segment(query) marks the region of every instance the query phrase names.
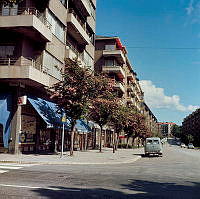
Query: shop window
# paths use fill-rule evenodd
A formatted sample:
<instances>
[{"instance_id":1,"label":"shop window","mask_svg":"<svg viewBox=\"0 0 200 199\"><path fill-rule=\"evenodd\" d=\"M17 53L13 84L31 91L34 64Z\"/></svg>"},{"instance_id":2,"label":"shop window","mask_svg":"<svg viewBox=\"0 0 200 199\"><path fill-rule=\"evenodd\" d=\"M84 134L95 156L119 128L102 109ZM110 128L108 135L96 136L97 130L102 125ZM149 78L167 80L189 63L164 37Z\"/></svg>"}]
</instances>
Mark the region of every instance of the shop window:
<instances>
[{"instance_id":1,"label":"shop window","mask_svg":"<svg viewBox=\"0 0 200 199\"><path fill-rule=\"evenodd\" d=\"M4 125L0 124L0 147L4 146L3 145L3 126Z\"/></svg>"}]
</instances>

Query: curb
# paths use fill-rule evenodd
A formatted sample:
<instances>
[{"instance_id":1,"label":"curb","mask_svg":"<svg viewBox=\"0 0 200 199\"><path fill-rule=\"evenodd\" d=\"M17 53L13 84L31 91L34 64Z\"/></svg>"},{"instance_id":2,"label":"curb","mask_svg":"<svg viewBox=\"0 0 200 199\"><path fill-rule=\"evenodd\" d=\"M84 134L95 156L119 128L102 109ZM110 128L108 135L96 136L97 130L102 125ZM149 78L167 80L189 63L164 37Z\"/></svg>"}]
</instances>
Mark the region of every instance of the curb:
<instances>
[{"instance_id":1,"label":"curb","mask_svg":"<svg viewBox=\"0 0 200 199\"><path fill-rule=\"evenodd\" d=\"M92 163L86 162L41 162L37 161L39 162L35 162L19 161L0 160L0 163L9 163L26 164L30 164L37 165L35 164L39 165L37 164L43 165L41 164L45 165L43 164L50 165L110 165L123 164L127 164L132 163L140 159L141 157L142 156L138 156L133 159L129 160L128 160L121 162L98 162L100 163L94 162L90 162Z\"/></svg>"}]
</instances>

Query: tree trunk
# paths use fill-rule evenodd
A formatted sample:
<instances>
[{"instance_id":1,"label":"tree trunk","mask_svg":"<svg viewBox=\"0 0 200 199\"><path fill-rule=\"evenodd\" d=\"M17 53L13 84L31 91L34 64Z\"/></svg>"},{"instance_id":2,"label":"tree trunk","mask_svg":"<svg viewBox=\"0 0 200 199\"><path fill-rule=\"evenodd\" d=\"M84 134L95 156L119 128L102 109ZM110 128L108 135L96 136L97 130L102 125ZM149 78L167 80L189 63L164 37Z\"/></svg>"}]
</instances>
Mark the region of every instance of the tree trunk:
<instances>
[{"instance_id":1,"label":"tree trunk","mask_svg":"<svg viewBox=\"0 0 200 199\"><path fill-rule=\"evenodd\" d=\"M112 139L113 151L114 154L115 152L115 132L113 130Z\"/></svg>"},{"instance_id":2,"label":"tree trunk","mask_svg":"<svg viewBox=\"0 0 200 199\"><path fill-rule=\"evenodd\" d=\"M128 148L129 142L129 137L127 137L127 144L126 148Z\"/></svg>"},{"instance_id":3,"label":"tree trunk","mask_svg":"<svg viewBox=\"0 0 200 199\"><path fill-rule=\"evenodd\" d=\"M86 152L87 149L87 144L88 140L87 139L88 137L86 132L85 137L85 147L84 147Z\"/></svg>"},{"instance_id":4,"label":"tree trunk","mask_svg":"<svg viewBox=\"0 0 200 199\"><path fill-rule=\"evenodd\" d=\"M100 126L100 137L99 148L99 152L102 152L102 134L103 128L104 127Z\"/></svg>"},{"instance_id":5,"label":"tree trunk","mask_svg":"<svg viewBox=\"0 0 200 199\"><path fill-rule=\"evenodd\" d=\"M117 151L119 143L119 134L117 133L116 137L117 136L116 140L115 149Z\"/></svg>"},{"instance_id":6,"label":"tree trunk","mask_svg":"<svg viewBox=\"0 0 200 199\"><path fill-rule=\"evenodd\" d=\"M76 121L74 122L72 122L72 126L71 130L72 128L71 135L71 141L70 152L70 156L73 156L74 146L74 137L75 127Z\"/></svg>"}]
</instances>

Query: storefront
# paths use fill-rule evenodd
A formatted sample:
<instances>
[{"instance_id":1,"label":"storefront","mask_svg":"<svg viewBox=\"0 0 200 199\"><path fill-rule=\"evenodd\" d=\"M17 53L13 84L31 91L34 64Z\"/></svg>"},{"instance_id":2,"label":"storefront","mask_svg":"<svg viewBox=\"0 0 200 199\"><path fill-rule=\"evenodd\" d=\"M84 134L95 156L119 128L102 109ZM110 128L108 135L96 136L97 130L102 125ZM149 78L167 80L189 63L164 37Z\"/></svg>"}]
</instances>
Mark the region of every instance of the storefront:
<instances>
[{"instance_id":1,"label":"storefront","mask_svg":"<svg viewBox=\"0 0 200 199\"><path fill-rule=\"evenodd\" d=\"M26 152L55 152L61 150L62 128L61 116L60 111L55 103L48 101L44 99L32 96L28 96L28 101L26 105L22 107L21 126L21 132L20 139L21 151L25 153ZM80 137L79 134L83 133L87 133L91 131L91 129L87 123L82 120L78 120L76 124L76 130L75 145L76 149L80 149L79 141ZM64 149L69 151L70 143L69 122L65 124L65 132Z\"/></svg>"}]
</instances>

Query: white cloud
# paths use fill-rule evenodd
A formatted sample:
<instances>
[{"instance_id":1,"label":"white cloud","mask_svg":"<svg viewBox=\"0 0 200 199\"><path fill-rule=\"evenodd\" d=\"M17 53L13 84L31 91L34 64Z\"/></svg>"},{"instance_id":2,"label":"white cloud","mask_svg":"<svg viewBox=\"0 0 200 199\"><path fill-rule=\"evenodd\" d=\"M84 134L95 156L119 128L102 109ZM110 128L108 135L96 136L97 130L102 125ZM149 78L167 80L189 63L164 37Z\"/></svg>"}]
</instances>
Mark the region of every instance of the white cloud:
<instances>
[{"instance_id":1,"label":"white cloud","mask_svg":"<svg viewBox=\"0 0 200 199\"><path fill-rule=\"evenodd\" d=\"M144 93L145 102L152 108L161 108L177 110L182 112L187 111L191 111L191 112L200 107L196 106L191 105L185 106L180 103L180 97L177 95L170 96L166 96L163 88L159 88L154 85L151 80L142 80L141 79L140 84Z\"/></svg>"},{"instance_id":2,"label":"white cloud","mask_svg":"<svg viewBox=\"0 0 200 199\"><path fill-rule=\"evenodd\" d=\"M192 11L193 13L194 7L193 6L194 0L190 0L188 7L186 9L187 15L191 15Z\"/></svg>"}]
</instances>

